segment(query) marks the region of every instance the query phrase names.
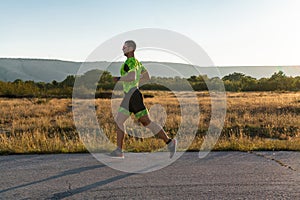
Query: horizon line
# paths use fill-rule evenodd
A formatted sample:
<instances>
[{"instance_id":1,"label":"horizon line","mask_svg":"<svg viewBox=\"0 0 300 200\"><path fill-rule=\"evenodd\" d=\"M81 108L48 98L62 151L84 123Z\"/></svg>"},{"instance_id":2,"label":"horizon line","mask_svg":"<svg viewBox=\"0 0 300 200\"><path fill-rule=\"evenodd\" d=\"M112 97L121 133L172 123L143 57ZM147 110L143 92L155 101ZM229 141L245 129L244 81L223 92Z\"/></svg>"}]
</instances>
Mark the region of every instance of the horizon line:
<instances>
[{"instance_id":1,"label":"horizon line","mask_svg":"<svg viewBox=\"0 0 300 200\"><path fill-rule=\"evenodd\" d=\"M16 57L0 57L0 59L15 59L34 60L44 60L53 61L70 62L79 63L90 62L88 63L97 62L109 62L111 61L104 61L106 60L100 61L80 61L63 59L55 58L42 58ZM204 67L300 67L300 64L294 64L292 65L221 65L205 66L201 66ZM140 62L145 62L164 63L181 64L186 65L190 65L192 64L174 62L170 61L154 61L140 60ZM121 63L124 61L114 61L110 63Z\"/></svg>"}]
</instances>

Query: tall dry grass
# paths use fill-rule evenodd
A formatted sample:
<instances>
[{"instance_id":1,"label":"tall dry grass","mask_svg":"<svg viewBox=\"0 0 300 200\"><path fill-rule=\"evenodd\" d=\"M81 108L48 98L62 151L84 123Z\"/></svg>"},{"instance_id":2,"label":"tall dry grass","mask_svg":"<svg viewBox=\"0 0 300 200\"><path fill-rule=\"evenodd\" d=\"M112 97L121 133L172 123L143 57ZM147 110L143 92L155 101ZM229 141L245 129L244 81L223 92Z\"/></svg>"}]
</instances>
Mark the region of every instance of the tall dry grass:
<instances>
[{"instance_id":1,"label":"tall dry grass","mask_svg":"<svg viewBox=\"0 0 300 200\"><path fill-rule=\"evenodd\" d=\"M222 133L214 149L219 150L239 150L243 151L256 150L300 150L300 92L250 92L248 93L227 93L227 114ZM94 142L95 148L102 139L93 133L79 136L73 120L72 105L72 99L2 99L0 101L0 153L53 153L86 152L86 141ZM145 103L148 108L158 106L157 113L153 113L152 118L163 125L165 129L171 137L175 137L182 121L179 100L170 92L158 92L146 91L145 93L154 95L154 98L146 98ZM189 102L191 104L198 105L200 109L200 118L192 117L188 119L192 124L199 123L196 138L189 134L189 127L184 127L181 137L182 141L192 142L188 150L200 150L204 137L208 129L211 115L211 99L208 92L197 92L198 100ZM163 141L159 140L148 130L140 126L134 118L130 118L127 122L127 134L125 138L125 148L129 151L156 151L164 147ZM114 116L118 99L112 101L108 99L95 99L97 117L100 125L110 142L115 143L116 139ZM83 123L89 124L85 120Z\"/></svg>"}]
</instances>

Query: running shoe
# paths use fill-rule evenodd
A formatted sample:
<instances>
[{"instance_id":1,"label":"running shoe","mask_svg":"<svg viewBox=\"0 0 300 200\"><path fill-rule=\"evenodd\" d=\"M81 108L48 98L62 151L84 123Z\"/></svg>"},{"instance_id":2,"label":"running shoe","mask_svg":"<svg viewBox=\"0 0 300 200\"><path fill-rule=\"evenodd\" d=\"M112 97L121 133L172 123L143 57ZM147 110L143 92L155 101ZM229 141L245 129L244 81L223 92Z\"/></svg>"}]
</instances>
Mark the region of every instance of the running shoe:
<instances>
[{"instance_id":1,"label":"running shoe","mask_svg":"<svg viewBox=\"0 0 300 200\"><path fill-rule=\"evenodd\" d=\"M124 154L120 148L116 148L115 150L110 153L110 156L116 158L124 158Z\"/></svg>"}]
</instances>

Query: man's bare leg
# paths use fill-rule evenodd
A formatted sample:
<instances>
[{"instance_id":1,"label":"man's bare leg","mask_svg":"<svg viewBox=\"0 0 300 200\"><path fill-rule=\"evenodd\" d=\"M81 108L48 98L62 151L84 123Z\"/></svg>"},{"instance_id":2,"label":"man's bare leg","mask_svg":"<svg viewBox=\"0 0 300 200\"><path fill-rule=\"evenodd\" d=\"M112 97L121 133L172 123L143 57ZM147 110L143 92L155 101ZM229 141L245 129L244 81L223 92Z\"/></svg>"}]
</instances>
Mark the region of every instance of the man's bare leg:
<instances>
[{"instance_id":1,"label":"man's bare leg","mask_svg":"<svg viewBox=\"0 0 300 200\"><path fill-rule=\"evenodd\" d=\"M123 147L123 143L125 131L124 126L125 121L129 118L129 116L124 114L120 112L118 112L116 117L115 120L117 125L116 129L117 135L117 147L120 149L124 148Z\"/></svg>"},{"instance_id":2,"label":"man's bare leg","mask_svg":"<svg viewBox=\"0 0 300 200\"><path fill-rule=\"evenodd\" d=\"M151 120L148 115L146 115L139 118L139 120L143 125L144 126L150 129L153 133L158 135L159 138L163 139L166 144L170 139L167 135L166 133L160 125L155 122L151 121Z\"/></svg>"},{"instance_id":3,"label":"man's bare leg","mask_svg":"<svg viewBox=\"0 0 300 200\"><path fill-rule=\"evenodd\" d=\"M173 157L176 152L177 140L175 139L170 139L165 132L161 126L155 122L151 121L151 120L148 115L142 116L139 120L143 125L151 130L154 134L158 134L159 138L163 139L166 144L168 145L168 149L170 152L170 158L174 158Z\"/></svg>"}]
</instances>

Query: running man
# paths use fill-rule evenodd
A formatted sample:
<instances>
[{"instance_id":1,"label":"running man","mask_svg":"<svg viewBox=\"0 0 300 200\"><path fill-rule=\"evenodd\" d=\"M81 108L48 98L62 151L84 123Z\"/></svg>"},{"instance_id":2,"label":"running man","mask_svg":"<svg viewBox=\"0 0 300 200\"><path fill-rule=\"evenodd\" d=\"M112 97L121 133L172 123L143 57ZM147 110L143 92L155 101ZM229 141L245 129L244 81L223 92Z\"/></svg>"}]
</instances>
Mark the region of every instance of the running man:
<instances>
[{"instance_id":1,"label":"running man","mask_svg":"<svg viewBox=\"0 0 300 200\"><path fill-rule=\"evenodd\" d=\"M167 145L170 152L170 158L172 158L176 152L177 143L176 139L170 139L165 132L161 126L155 122L151 121L148 110L146 108L143 101L143 97L139 89L139 84L150 80L149 74L142 64L135 58L134 53L136 48L136 44L133 40L129 40L124 43L122 50L127 59L124 64L122 64L120 71L121 77L114 77L115 81L122 81L125 95L121 103L117 114L115 119L117 126L116 130L117 134L117 147L110 155L114 157L124 158L123 147L124 134L125 134L124 124L131 114L133 113L138 120L144 126L150 129L154 134L158 134L159 138L163 140Z\"/></svg>"}]
</instances>

